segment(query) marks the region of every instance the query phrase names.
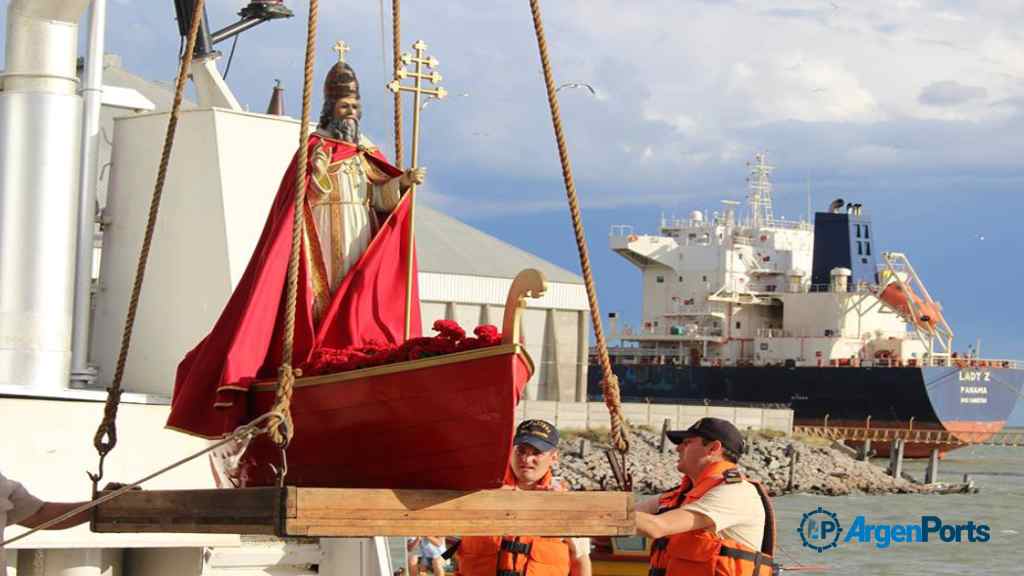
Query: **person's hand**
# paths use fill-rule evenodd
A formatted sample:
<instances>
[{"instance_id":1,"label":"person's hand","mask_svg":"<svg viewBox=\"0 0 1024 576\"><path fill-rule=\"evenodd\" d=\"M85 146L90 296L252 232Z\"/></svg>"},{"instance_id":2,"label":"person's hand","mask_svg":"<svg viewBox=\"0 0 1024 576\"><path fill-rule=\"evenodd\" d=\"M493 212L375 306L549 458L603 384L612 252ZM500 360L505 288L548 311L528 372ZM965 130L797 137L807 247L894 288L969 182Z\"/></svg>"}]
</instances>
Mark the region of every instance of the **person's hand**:
<instances>
[{"instance_id":1,"label":"person's hand","mask_svg":"<svg viewBox=\"0 0 1024 576\"><path fill-rule=\"evenodd\" d=\"M420 185L425 181L426 173L426 167L418 167L416 168L412 168L402 174L400 178L400 183L403 188L407 188L413 185Z\"/></svg>"}]
</instances>

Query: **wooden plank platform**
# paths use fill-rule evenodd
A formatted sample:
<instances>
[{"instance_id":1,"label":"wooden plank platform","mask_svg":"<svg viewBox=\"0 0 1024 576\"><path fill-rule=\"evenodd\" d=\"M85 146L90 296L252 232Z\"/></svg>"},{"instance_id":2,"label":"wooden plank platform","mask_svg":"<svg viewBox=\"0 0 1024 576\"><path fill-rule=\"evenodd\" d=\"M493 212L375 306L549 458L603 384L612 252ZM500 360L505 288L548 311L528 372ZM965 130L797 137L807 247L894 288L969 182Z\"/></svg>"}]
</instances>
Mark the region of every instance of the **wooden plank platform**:
<instances>
[{"instance_id":1,"label":"wooden plank platform","mask_svg":"<svg viewBox=\"0 0 1024 576\"><path fill-rule=\"evenodd\" d=\"M506 490L461 491L319 488L286 487L221 490L143 491L130 492L95 508L92 527L95 532L139 532L273 534L280 536L341 537L374 536L414 536L426 533L464 536L477 535L608 536L634 534L633 495L623 492L541 492Z\"/></svg>"}]
</instances>

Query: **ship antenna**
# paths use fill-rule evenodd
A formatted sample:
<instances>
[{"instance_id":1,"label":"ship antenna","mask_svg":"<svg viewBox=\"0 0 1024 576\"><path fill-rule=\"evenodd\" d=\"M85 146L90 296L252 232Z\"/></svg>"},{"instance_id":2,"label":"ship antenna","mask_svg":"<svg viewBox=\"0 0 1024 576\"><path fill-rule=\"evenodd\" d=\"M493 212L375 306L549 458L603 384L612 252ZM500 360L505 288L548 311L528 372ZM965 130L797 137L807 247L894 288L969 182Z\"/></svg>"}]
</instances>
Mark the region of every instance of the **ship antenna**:
<instances>
[{"instance_id":1,"label":"ship antenna","mask_svg":"<svg viewBox=\"0 0 1024 576\"><path fill-rule=\"evenodd\" d=\"M748 180L749 199L753 220L753 226L768 225L773 221L772 200L772 187L769 176L774 168L765 162L766 153L762 152L755 155L755 161L751 166Z\"/></svg>"},{"instance_id":2,"label":"ship antenna","mask_svg":"<svg viewBox=\"0 0 1024 576\"><path fill-rule=\"evenodd\" d=\"M811 187L811 181L808 173L807 180L807 222L810 223L812 222L812 210Z\"/></svg>"}]
</instances>

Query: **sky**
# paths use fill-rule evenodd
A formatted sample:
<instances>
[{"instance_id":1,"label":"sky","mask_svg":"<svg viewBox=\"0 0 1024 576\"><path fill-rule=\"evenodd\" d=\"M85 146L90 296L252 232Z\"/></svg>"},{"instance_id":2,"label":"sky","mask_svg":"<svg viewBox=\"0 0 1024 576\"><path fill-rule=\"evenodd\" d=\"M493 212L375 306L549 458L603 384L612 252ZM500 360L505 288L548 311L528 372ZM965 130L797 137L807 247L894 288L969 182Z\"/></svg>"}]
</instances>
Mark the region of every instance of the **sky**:
<instances>
[{"instance_id":1,"label":"sky","mask_svg":"<svg viewBox=\"0 0 1024 576\"><path fill-rule=\"evenodd\" d=\"M1018 223L1024 201L1024 29L1024 1L670 0L545 0L541 7L556 84L586 83L595 90L568 87L557 93L593 263L601 309L637 323L641 305L640 272L607 248L610 226L629 223L640 232L656 233L659 216L718 209L721 200L745 199L746 162L762 150L775 167L775 215L796 219L807 213L808 195L814 210L823 210L834 197L862 203L873 221L879 249L905 252L953 326L959 351L979 341L984 356L1024 359L1019 291L1023 280ZM406 0L401 6L403 49L422 38L435 58L450 98L424 107L420 158L429 175L421 198L434 207L568 269L579 271L528 0ZM363 129L391 155L392 98L383 86L391 79L391 1L322 0L320 10L313 110L319 110L321 78L337 58L330 48L339 39L352 46L347 58L360 75L364 108ZM286 89L286 113L299 115L307 3L287 0L296 18L262 25L240 36L226 79L244 107L264 111L276 78ZM173 82L180 42L172 2L109 0L106 52L120 54L127 69L146 78ZM243 0L207 0L212 29L234 22ZM232 45L225 41L219 69L224 72ZM1020 402L1014 420L1024 425L1024 402Z\"/></svg>"}]
</instances>

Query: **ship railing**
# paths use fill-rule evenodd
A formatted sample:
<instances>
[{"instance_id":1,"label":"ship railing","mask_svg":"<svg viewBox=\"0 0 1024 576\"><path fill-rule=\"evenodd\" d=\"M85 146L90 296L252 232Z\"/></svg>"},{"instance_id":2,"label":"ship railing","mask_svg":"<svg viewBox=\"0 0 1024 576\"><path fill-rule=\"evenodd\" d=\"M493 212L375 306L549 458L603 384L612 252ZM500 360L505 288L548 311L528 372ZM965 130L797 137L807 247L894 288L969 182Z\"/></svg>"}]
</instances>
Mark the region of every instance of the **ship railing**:
<instances>
[{"instance_id":1,"label":"ship railing","mask_svg":"<svg viewBox=\"0 0 1024 576\"><path fill-rule=\"evenodd\" d=\"M966 357L953 356L955 357L940 357L931 359L928 365L932 366L947 367L970 368L999 368L1016 369L1024 367L1024 363L1020 361L1011 359L997 359Z\"/></svg>"},{"instance_id":2,"label":"ship railing","mask_svg":"<svg viewBox=\"0 0 1024 576\"><path fill-rule=\"evenodd\" d=\"M806 221L796 221L773 219L762 221L762 227L771 228L776 228L800 230L813 230L813 225Z\"/></svg>"},{"instance_id":3,"label":"ship railing","mask_svg":"<svg viewBox=\"0 0 1024 576\"><path fill-rule=\"evenodd\" d=\"M957 446L961 445L978 444L1002 446L1015 446L1024 447L1024 433L1018 432L968 431L954 431L923 428L913 429L912 424L905 428L883 428L844 426L794 426L793 434L817 437L836 441L871 442L891 442L898 439L910 443Z\"/></svg>"},{"instance_id":4,"label":"ship railing","mask_svg":"<svg viewBox=\"0 0 1024 576\"><path fill-rule=\"evenodd\" d=\"M612 225L610 231L610 237L626 237L634 235L634 230L633 226L629 225Z\"/></svg>"},{"instance_id":5,"label":"ship railing","mask_svg":"<svg viewBox=\"0 0 1024 576\"><path fill-rule=\"evenodd\" d=\"M771 328L761 328L756 331L756 336L760 338L790 338L795 337L795 334L790 330Z\"/></svg>"},{"instance_id":6,"label":"ship railing","mask_svg":"<svg viewBox=\"0 0 1024 576\"><path fill-rule=\"evenodd\" d=\"M860 283L853 286L853 290L849 293L872 293L877 292L879 288L878 285L866 283ZM826 284L819 283L815 284L810 284L801 290L807 292L832 292L831 284Z\"/></svg>"}]
</instances>

